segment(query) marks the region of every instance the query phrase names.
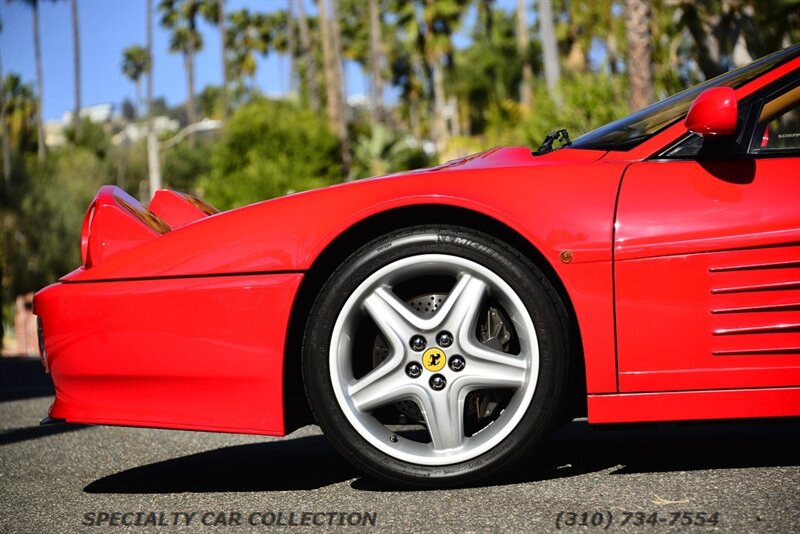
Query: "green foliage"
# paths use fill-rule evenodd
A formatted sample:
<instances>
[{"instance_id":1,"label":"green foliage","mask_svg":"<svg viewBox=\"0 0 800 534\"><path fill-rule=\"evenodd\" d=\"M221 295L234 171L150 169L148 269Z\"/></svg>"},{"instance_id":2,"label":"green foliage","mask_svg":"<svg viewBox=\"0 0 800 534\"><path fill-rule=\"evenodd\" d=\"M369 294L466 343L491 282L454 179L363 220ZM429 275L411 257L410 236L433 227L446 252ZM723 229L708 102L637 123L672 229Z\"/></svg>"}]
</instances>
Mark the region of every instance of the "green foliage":
<instances>
[{"instance_id":1,"label":"green foliage","mask_svg":"<svg viewBox=\"0 0 800 534\"><path fill-rule=\"evenodd\" d=\"M91 151L81 147L67 147L60 150L52 151L45 163L40 164L32 157L28 158L25 194L16 209L3 210L2 260L4 301L11 301L15 295L38 289L79 266L80 262L80 238L81 224L87 208L98 188L107 181L108 167Z\"/></svg>"},{"instance_id":2,"label":"green foliage","mask_svg":"<svg viewBox=\"0 0 800 534\"><path fill-rule=\"evenodd\" d=\"M269 52L270 36L267 16L259 13L252 13L247 9L242 9L228 14L228 27L225 38L225 44L227 49L229 76L241 85L244 77L250 77L252 88L255 88L255 76L258 63L256 57L257 53L265 57Z\"/></svg>"},{"instance_id":3,"label":"green foliage","mask_svg":"<svg viewBox=\"0 0 800 534\"><path fill-rule=\"evenodd\" d=\"M391 131L380 125L376 125L370 135L362 135L357 140L354 149L354 154L349 177L355 179L377 176L430 166L435 163L410 136L404 136Z\"/></svg>"},{"instance_id":4,"label":"green foliage","mask_svg":"<svg viewBox=\"0 0 800 534\"><path fill-rule=\"evenodd\" d=\"M555 103L549 94L543 81L537 81L534 87L533 109L528 119L522 119L516 103L512 101L507 102L489 114L489 124L487 128L487 140L489 145L526 145L535 148L539 146L546 134L559 128L567 128L572 139L578 136L626 115L630 112L626 99L627 89L625 77L583 74L571 76L561 80L561 92L563 100L563 108L559 111Z\"/></svg>"},{"instance_id":5,"label":"green foliage","mask_svg":"<svg viewBox=\"0 0 800 534\"><path fill-rule=\"evenodd\" d=\"M139 82L142 76L150 71L150 59L147 50L141 46L137 45L133 45L126 48L123 52L123 60L121 66L123 74L133 82Z\"/></svg>"},{"instance_id":6,"label":"green foliage","mask_svg":"<svg viewBox=\"0 0 800 534\"><path fill-rule=\"evenodd\" d=\"M208 174L211 170L211 157L212 145L207 142L200 142L196 148L192 148L186 143L181 143L162 153L162 172L164 187L190 193L196 192L197 184L200 177Z\"/></svg>"},{"instance_id":7,"label":"green foliage","mask_svg":"<svg viewBox=\"0 0 800 534\"><path fill-rule=\"evenodd\" d=\"M340 0L339 8L343 54L346 59L357 62L365 71L369 66L369 9L365 0Z\"/></svg>"},{"instance_id":8,"label":"green foliage","mask_svg":"<svg viewBox=\"0 0 800 534\"><path fill-rule=\"evenodd\" d=\"M110 146L110 140L107 135L102 126L94 123L87 119L82 119L77 126L66 129L65 134L67 141L76 146L87 149L94 153L97 157L101 159L105 158Z\"/></svg>"},{"instance_id":9,"label":"green foliage","mask_svg":"<svg viewBox=\"0 0 800 534\"><path fill-rule=\"evenodd\" d=\"M170 38L170 51L174 53L197 53L203 49L203 40L202 35L197 29L197 17L202 16L207 22L216 23L217 12L218 6L216 0L160 0L158 7L161 14L161 25L172 31Z\"/></svg>"},{"instance_id":10,"label":"green foliage","mask_svg":"<svg viewBox=\"0 0 800 534\"><path fill-rule=\"evenodd\" d=\"M454 67L448 81L448 85L464 107L462 122L470 133L479 134L485 130L489 112L499 112L504 102L517 97L521 74L522 64L517 52L515 37L515 19L513 14L495 11L486 12L482 9L473 32L473 45L458 51L454 54Z\"/></svg>"},{"instance_id":11,"label":"green foliage","mask_svg":"<svg viewBox=\"0 0 800 534\"><path fill-rule=\"evenodd\" d=\"M109 178L113 176L116 184L134 197L140 197L140 191L148 191L148 164L146 146L147 141L143 140L134 144L122 144L112 147L108 154Z\"/></svg>"},{"instance_id":12,"label":"green foliage","mask_svg":"<svg viewBox=\"0 0 800 534\"><path fill-rule=\"evenodd\" d=\"M226 209L285 194L335 183L341 180L342 174L338 141L328 130L325 120L321 115L291 103L258 99L238 109L226 125L220 141L213 150L210 173L200 181L199 187L204 197L220 209Z\"/></svg>"},{"instance_id":13,"label":"green foliage","mask_svg":"<svg viewBox=\"0 0 800 534\"><path fill-rule=\"evenodd\" d=\"M8 132L11 148L20 152L35 151L37 144L35 119L37 104L32 83L23 83L19 75L10 72L2 80L2 89L4 93L4 100Z\"/></svg>"},{"instance_id":14,"label":"green foliage","mask_svg":"<svg viewBox=\"0 0 800 534\"><path fill-rule=\"evenodd\" d=\"M222 92L220 86L208 85L197 95L196 94L198 109L201 116L206 117L222 118Z\"/></svg>"}]
</instances>

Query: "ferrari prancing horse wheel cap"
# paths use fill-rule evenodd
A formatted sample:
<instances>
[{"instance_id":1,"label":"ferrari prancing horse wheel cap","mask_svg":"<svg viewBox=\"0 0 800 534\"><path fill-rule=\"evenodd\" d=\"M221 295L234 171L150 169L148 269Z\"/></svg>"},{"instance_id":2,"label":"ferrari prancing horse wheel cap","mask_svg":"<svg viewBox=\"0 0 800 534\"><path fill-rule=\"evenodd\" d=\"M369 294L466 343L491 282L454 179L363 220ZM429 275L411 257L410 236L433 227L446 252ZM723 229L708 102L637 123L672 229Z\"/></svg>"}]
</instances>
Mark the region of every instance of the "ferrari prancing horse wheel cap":
<instances>
[{"instance_id":1,"label":"ferrari prancing horse wheel cap","mask_svg":"<svg viewBox=\"0 0 800 534\"><path fill-rule=\"evenodd\" d=\"M422 357L422 363L425 368L426 369L431 372L437 372L444 368L447 359L445 353L439 348L432 347L425 351Z\"/></svg>"}]
</instances>

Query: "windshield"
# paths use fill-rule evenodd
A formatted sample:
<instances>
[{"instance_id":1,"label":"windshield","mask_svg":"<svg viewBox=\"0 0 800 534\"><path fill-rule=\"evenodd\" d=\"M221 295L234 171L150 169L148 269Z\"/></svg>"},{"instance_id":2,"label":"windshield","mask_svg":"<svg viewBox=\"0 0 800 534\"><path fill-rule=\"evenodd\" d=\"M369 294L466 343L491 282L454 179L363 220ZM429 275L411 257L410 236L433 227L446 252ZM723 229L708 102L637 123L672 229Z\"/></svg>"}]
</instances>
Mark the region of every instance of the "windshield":
<instances>
[{"instance_id":1,"label":"windshield","mask_svg":"<svg viewBox=\"0 0 800 534\"><path fill-rule=\"evenodd\" d=\"M577 138L571 146L575 148L624 151L631 149L682 118L686 113L696 97L708 87L727 86L735 89L740 87L764 72L792 59L800 54L800 45L795 45L767 56L744 67L728 72L643 109L632 115L606 125Z\"/></svg>"}]
</instances>

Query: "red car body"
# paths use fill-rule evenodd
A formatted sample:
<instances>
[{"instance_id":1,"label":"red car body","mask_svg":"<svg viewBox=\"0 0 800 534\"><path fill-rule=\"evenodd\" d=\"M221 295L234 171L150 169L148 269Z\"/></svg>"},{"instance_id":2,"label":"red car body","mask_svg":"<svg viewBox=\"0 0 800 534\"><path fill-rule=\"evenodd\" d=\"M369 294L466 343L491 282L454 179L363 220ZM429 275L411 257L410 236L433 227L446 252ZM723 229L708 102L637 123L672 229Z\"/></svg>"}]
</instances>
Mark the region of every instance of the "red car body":
<instances>
[{"instance_id":1,"label":"red car body","mask_svg":"<svg viewBox=\"0 0 800 534\"><path fill-rule=\"evenodd\" d=\"M414 224L457 220L512 242L541 266L561 292L577 324L582 350L589 423L800 416L800 157L796 149L778 157L708 160L666 157L664 151L689 134L685 122L678 119L629 150L566 148L535 156L526 148L497 148L431 169L350 183L275 199L222 213L184 195L160 191L148 210L117 188L101 188L84 224L84 265L35 295L35 312L41 320L44 362L57 389L49 417L75 422L282 435L297 425L286 415L303 403L298 347L315 290L342 258L380 233ZM734 89L739 103L800 72L800 58L796 46L791 56Z\"/></svg>"}]
</instances>

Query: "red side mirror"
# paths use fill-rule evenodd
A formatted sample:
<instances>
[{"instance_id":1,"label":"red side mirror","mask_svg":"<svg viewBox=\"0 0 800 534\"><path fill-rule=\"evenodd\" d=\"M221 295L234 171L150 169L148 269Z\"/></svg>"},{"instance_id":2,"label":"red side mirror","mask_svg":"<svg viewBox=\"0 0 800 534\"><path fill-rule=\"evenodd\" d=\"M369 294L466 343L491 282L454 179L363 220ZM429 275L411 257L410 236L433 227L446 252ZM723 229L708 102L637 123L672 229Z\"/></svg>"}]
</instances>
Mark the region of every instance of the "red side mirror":
<instances>
[{"instance_id":1,"label":"red side mirror","mask_svg":"<svg viewBox=\"0 0 800 534\"><path fill-rule=\"evenodd\" d=\"M738 105L734 89L728 87L718 87L705 90L696 99L689 110L684 125L692 132L705 137L732 136L736 130L738 114Z\"/></svg>"}]
</instances>

